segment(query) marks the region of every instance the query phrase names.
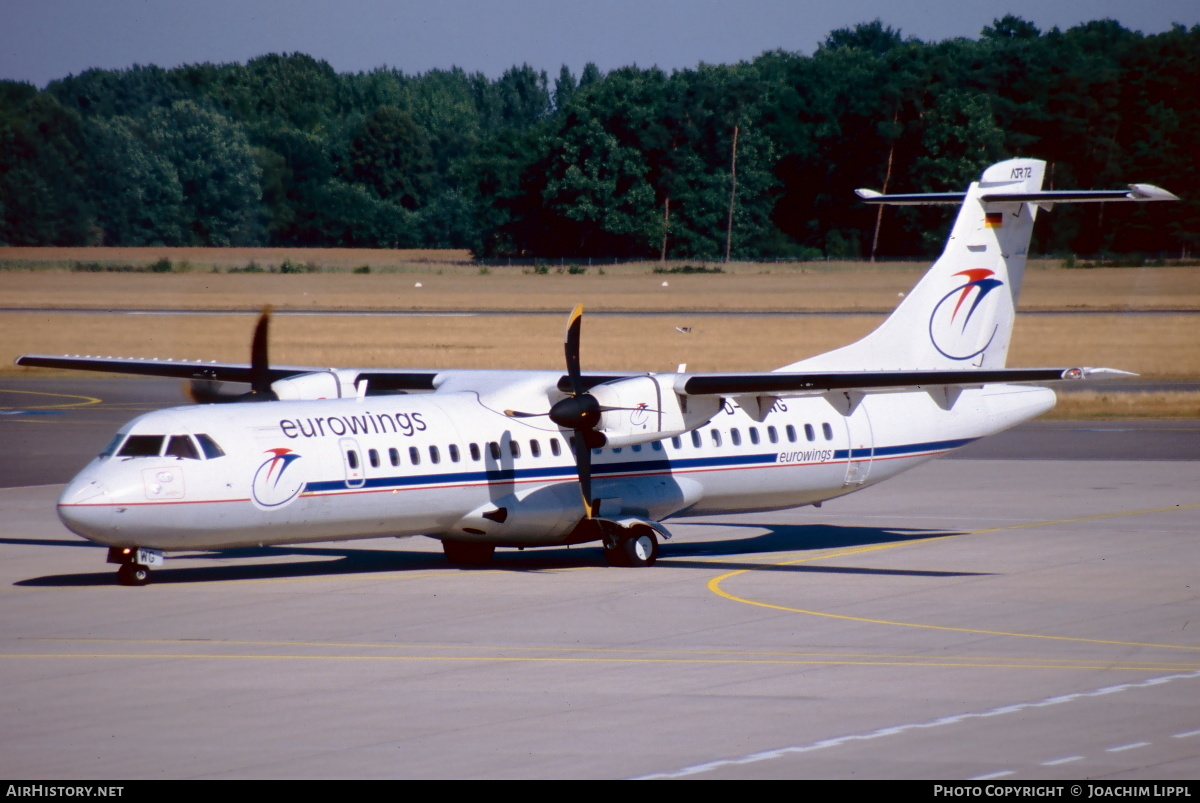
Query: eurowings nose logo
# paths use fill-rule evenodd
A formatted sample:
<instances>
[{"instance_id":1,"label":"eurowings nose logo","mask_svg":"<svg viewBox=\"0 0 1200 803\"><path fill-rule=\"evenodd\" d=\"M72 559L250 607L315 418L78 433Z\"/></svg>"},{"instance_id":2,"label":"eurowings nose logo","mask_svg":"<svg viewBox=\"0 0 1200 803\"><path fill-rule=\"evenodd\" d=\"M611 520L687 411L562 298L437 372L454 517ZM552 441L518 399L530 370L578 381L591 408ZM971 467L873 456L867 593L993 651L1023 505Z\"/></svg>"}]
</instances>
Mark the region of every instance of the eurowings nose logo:
<instances>
[{"instance_id":1,"label":"eurowings nose logo","mask_svg":"<svg viewBox=\"0 0 1200 803\"><path fill-rule=\"evenodd\" d=\"M257 469L252 482L252 496L257 505L264 508L278 508L297 498L305 483L301 470L292 468L293 464L300 459L300 455L287 448L266 449L266 454L270 455Z\"/></svg>"},{"instance_id":2,"label":"eurowings nose logo","mask_svg":"<svg viewBox=\"0 0 1200 803\"><path fill-rule=\"evenodd\" d=\"M929 332L931 341L939 353L950 359L960 361L970 359L984 352L992 342L999 328L994 319L996 296L992 296L992 302L985 304L985 298L1004 283L989 269L970 269L955 273L954 277L965 277L967 281L943 296L935 306L929 320Z\"/></svg>"}]
</instances>

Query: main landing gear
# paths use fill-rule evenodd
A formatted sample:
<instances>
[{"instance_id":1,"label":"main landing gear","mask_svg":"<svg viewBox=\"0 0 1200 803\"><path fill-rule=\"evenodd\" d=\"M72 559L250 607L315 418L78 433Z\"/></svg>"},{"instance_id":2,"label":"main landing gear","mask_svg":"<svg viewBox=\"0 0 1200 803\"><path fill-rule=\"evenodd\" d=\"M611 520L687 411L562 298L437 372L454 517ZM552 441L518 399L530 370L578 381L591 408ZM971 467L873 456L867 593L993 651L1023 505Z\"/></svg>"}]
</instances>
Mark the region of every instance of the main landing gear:
<instances>
[{"instance_id":1,"label":"main landing gear","mask_svg":"<svg viewBox=\"0 0 1200 803\"><path fill-rule=\"evenodd\" d=\"M622 529L616 533L606 533L603 543L606 561L609 566L622 567L650 567L656 562L659 550L657 537L653 529L646 526L639 526L628 530Z\"/></svg>"},{"instance_id":2,"label":"main landing gear","mask_svg":"<svg viewBox=\"0 0 1200 803\"><path fill-rule=\"evenodd\" d=\"M124 586L143 586L149 583L151 578L151 566L158 567L163 565L164 559L161 551L143 548L121 547L109 547L107 562L120 565L117 574L118 582Z\"/></svg>"},{"instance_id":3,"label":"main landing gear","mask_svg":"<svg viewBox=\"0 0 1200 803\"><path fill-rule=\"evenodd\" d=\"M480 566L490 564L494 555L495 545L484 543L443 539L442 544L444 553L448 561L456 565L471 566Z\"/></svg>"}]
</instances>

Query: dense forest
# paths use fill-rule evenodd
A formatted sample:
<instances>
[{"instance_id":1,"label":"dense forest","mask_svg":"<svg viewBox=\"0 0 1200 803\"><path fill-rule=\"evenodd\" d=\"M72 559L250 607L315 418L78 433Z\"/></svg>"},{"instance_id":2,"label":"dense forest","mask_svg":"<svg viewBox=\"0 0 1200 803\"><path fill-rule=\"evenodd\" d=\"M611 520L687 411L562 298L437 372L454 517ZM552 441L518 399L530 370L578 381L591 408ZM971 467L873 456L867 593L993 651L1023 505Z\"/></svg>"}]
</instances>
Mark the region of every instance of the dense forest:
<instances>
[{"instance_id":1,"label":"dense forest","mask_svg":"<svg viewBox=\"0 0 1200 803\"><path fill-rule=\"evenodd\" d=\"M885 212L876 245L876 211L855 202L854 187L900 191L960 190L985 164L1015 155L1046 159L1051 188L1112 189L1133 181L1160 184L1186 199L1170 206L1085 205L1054 210L1055 226L1040 227L1035 248L1042 254L1190 256L1200 243L1200 26L1146 36L1108 20L1044 32L1028 22L1009 15L984 28L977 40L917 41L877 21L832 32L811 56L777 50L735 65L705 65L672 73L629 66L604 74L589 64L578 77L564 66L554 79L528 66L513 67L495 80L453 68L412 75L389 69L345 75L304 54L262 56L247 63L85 71L38 88L22 82L0 82L0 245L242 245L469 248L478 256L721 259L729 245L733 258L846 258L926 255L941 242L945 210L909 207Z\"/></svg>"}]
</instances>

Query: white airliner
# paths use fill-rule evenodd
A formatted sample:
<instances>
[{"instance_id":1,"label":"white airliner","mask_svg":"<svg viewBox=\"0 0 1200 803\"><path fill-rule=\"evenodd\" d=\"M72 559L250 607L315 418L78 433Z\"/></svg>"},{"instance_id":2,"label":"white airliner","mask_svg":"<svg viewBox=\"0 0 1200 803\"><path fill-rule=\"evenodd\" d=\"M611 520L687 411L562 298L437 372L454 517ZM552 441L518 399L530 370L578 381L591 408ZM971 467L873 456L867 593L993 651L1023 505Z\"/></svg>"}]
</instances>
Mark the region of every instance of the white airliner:
<instances>
[{"instance_id":1,"label":"white airliner","mask_svg":"<svg viewBox=\"0 0 1200 803\"><path fill-rule=\"evenodd\" d=\"M610 566L653 565L669 517L792 508L848 494L1052 409L1054 392L1036 384L1123 372L1084 368L1008 369L1004 367L1032 227L1038 209L1065 202L1177 200L1171 193L1147 184L1114 191L1041 191L1044 162L1018 158L991 166L963 193L886 196L861 189L866 203L962 204L943 254L881 327L852 345L765 373L715 374L663 373L600 375L580 371L581 306L569 318L565 346L567 371L407 370L343 370L269 366L266 313L258 322L249 365L26 355L17 364L191 378L199 394L220 401L221 382L248 382L251 390L228 404L205 404L151 412L130 421L62 493L57 511L69 530L107 546L121 584L142 585L165 552L420 534L438 538L453 563L484 563L498 547L533 547L601 541Z\"/></svg>"}]
</instances>

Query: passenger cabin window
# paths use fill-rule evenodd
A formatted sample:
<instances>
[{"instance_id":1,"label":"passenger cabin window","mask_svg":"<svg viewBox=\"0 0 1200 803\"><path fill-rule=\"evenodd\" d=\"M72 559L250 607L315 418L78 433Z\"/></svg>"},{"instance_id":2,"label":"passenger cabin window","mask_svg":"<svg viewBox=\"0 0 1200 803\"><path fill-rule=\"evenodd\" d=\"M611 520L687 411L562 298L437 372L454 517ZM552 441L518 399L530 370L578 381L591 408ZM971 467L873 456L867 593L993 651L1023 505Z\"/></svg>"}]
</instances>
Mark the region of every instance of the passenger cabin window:
<instances>
[{"instance_id":1,"label":"passenger cabin window","mask_svg":"<svg viewBox=\"0 0 1200 803\"><path fill-rule=\"evenodd\" d=\"M347 450L346 453L347 462L350 469L355 470L359 468L359 458L357 452L354 450Z\"/></svg>"},{"instance_id":2,"label":"passenger cabin window","mask_svg":"<svg viewBox=\"0 0 1200 803\"><path fill-rule=\"evenodd\" d=\"M714 428L711 432L712 443L714 447L720 447L722 444L722 440L720 432Z\"/></svg>"},{"instance_id":3,"label":"passenger cabin window","mask_svg":"<svg viewBox=\"0 0 1200 803\"><path fill-rule=\"evenodd\" d=\"M697 448L700 448L702 444L701 436L698 430L693 430L691 433L691 438L693 446Z\"/></svg>"},{"instance_id":4,"label":"passenger cabin window","mask_svg":"<svg viewBox=\"0 0 1200 803\"><path fill-rule=\"evenodd\" d=\"M813 426L810 424L805 424L804 427L805 433L807 440L811 442L815 440L815 434Z\"/></svg>"},{"instance_id":5,"label":"passenger cabin window","mask_svg":"<svg viewBox=\"0 0 1200 803\"><path fill-rule=\"evenodd\" d=\"M388 449L390 463L394 467L400 465L400 455L398 449L393 447Z\"/></svg>"},{"instance_id":6,"label":"passenger cabin window","mask_svg":"<svg viewBox=\"0 0 1200 803\"><path fill-rule=\"evenodd\" d=\"M640 452L642 448L641 444L634 444L631 448L633 452Z\"/></svg>"},{"instance_id":7,"label":"passenger cabin window","mask_svg":"<svg viewBox=\"0 0 1200 803\"><path fill-rule=\"evenodd\" d=\"M121 448L118 455L124 457L141 457L156 456L160 454L165 436L161 435L130 435Z\"/></svg>"},{"instance_id":8,"label":"passenger cabin window","mask_svg":"<svg viewBox=\"0 0 1200 803\"><path fill-rule=\"evenodd\" d=\"M797 440L797 434L794 426L789 424L785 429L786 435L788 442L795 443Z\"/></svg>"},{"instance_id":9,"label":"passenger cabin window","mask_svg":"<svg viewBox=\"0 0 1200 803\"><path fill-rule=\"evenodd\" d=\"M767 427L768 440L773 444L778 443L778 436L776 428L772 425Z\"/></svg>"},{"instance_id":10,"label":"passenger cabin window","mask_svg":"<svg viewBox=\"0 0 1200 803\"><path fill-rule=\"evenodd\" d=\"M481 451L479 447L476 443L469 443L469 450L470 456L472 461L477 461L481 460Z\"/></svg>"},{"instance_id":11,"label":"passenger cabin window","mask_svg":"<svg viewBox=\"0 0 1200 803\"><path fill-rule=\"evenodd\" d=\"M431 445L429 448L429 452L431 463L436 464L440 463L440 454L437 446Z\"/></svg>"},{"instance_id":12,"label":"passenger cabin window","mask_svg":"<svg viewBox=\"0 0 1200 803\"><path fill-rule=\"evenodd\" d=\"M672 447L678 450L682 448L682 442L680 436L675 436L671 438Z\"/></svg>"},{"instance_id":13,"label":"passenger cabin window","mask_svg":"<svg viewBox=\"0 0 1200 803\"><path fill-rule=\"evenodd\" d=\"M651 447L654 451L662 451L664 447L661 441L652 442Z\"/></svg>"},{"instance_id":14,"label":"passenger cabin window","mask_svg":"<svg viewBox=\"0 0 1200 803\"><path fill-rule=\"evenodd\" d=\"M207 459L213 459L224 456L224 452L214 440L208 434L197 434L196 438L200 445L202 451Z\"/></svg>"},{"instance_id":15,"label":"passenger cabin window","mask_svg":"<svg viewBox=\"0 0 1200 803\"><path fill-rule=\"evenodd\" d=\"M413 465L420 465L420 453L417 447L414 446L409 448L410 463Z\"/></svg>"},{"instance_id":16,"label":"passenger cabin window","mask_svg":"<svg viewBox=\"0 0 1200 803\"><path fill-rule=\"evenodd\" d=\"M165 454L167 456L171 456L182 459L190 459L199 460L200 456L198 450L190 437L186 435L176 435L170 437Z\"/></svg>"},{"instance_id":17,"label":"passenger cabin window","mask_svg":"<svg viewBox=\"0 0 1200 803\"><path fill-rule=\"evenodd\" d=\"M448 447L450 459L452 462L456 463L460 462L460 453L459 449L456 444L450 444Z\"/></svg>"},{"instance_id":18,"label":"passenger cabin window","mask_svg":"<svg viewBox=\"0 0 1200 803\"><path fill-rule=\"evenodd\" d=\"M368 454L369 462L372 468L378 468L380 465L380 459L378 451L375 449L369 449Z\"/></svg>"},{"instance_id":19,"label":"passenger cabin window","mask_svg":"<svg viewBox=\"0 0 1200 803\"><path fill-rule=\"evenodd\" d=\"M551 438L550 443L552 455L556 457L561 455L561 447L559 441L555 438Z\"/></svg>"},{"instance_id":20,"label":"passenger cabin window","mask_svg":"<svg viewBox=\"0 0 1200 803\"><path fill-rule=\"evenodd\" d=\"M758 445L760 441L759 435L758 431L756 427L750 427L748 431L751 444Z\"/></svg>"},{"instance_id":21,"label":"passenger cabin window","mask_svg":"<svg viewBox=\"0 0 1200 803\"><path fill-rule=\"evenodd\" d=\"M530 441L530 453L531 457L537 458L541 456L541 449L539 441L535 439Z\"/></svg>"},{"instance_id":22,"label":"passenger cabin window","mask_svg":"<svg viewBox=\"0 0 1200 803\"><path fill-rule=\"evenodd\" d=\"M831 425L828 423L822 423L822 430L826 440L833 440L833 433Z\"/></svg>"},{"instance_id":23,"label":"passenger cabin window","mask_svg":"<svg viewBox=\"0 0 1200 803\"><path fill-rule=\"evenodd\" d=\"M518 458L521 456L521 452L519 442L515 440L510 440L510 453L513 458Z\"/></svg>"},{"instance_id":24,"label":"passenger cabin window","mask_svg":"<svg viewBox=\"0 0 1200 803\"><path fill-rule=\"evenodd\" d=\"M499 461L501 454L499 443L495 442L488 442L488 448L492 459Z\"/></svg>"},{"instance_id":25,"label":"passenger cabin window","mask_svg":"<svg viewBox=\"0 0 1200 803\"><path fill-rule=\"evenodd\" d=\"M740 432L737 428L731 428L731 441L733 446L740 446L742 441L741 437Z\"/></svg>"}]
</instances>

